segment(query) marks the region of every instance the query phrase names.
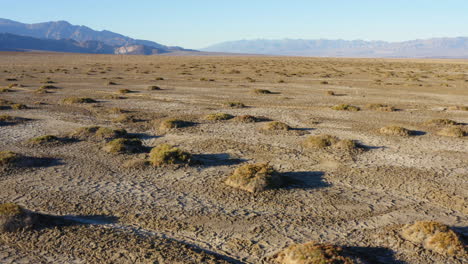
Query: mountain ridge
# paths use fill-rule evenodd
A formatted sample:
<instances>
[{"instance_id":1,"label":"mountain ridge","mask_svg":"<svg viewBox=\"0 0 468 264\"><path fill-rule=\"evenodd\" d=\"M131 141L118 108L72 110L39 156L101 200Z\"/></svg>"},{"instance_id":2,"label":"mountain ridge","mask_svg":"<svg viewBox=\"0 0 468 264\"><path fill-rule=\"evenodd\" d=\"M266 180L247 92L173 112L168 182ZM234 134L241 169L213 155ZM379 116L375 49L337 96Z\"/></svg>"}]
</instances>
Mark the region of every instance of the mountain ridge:
<instances>
[{"instance_id":1,"label":"mountain ridge","mask_svg":"<svg viewBox=\"0 0 468 264\"><path fill-rule=\"evenodd\" d=\"M442 38L420 39L398 42L355 40L331 39L278 39L274 40L268 39L260 39L229 41L219 43L199 50L210 52L228 52L255 54L277 55L300 56L337 57L412 57L416 58L429 57L468 58L468 37L458 37L450 38L446 37Z\"/></svg>"}]
</instances>

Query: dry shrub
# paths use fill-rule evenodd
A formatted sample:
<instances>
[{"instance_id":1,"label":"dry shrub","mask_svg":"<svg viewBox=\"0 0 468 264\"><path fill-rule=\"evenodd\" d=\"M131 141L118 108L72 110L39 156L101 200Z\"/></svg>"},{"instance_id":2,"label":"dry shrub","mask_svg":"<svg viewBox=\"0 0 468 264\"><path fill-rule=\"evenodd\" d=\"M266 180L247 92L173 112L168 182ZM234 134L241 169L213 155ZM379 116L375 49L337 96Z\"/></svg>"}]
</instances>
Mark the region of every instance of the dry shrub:
<instances>
[{"instance_id":1,"label":"dry shrub","mask_svg":"<svg viewBox=\"0 0 468 264\"><path fill-rule=\"evenodd\" d=\"M0 93L12 92L12 90L8 88L0 88Z\"/></svg>"},{"instance_id":2,"label":"dry shrub","mask_svg":"<svg viewBox=\"0 0 468 264\"><path fill-rule=\"evenodd\" d=\"M397 110L392 106L390 106L383 104L373 103L375 104L367 104L366 107L371 110L387 112L392 112Z\"/></svg>"},{"instance_id":3,"label":"dry shrub","mask_svg":"<svg viewBox=\"0 0 468 264\"><path fill-rule=\"evenodd\" d=\"M235 108L242 108L246 107L245 104L244 104L240 102L225 102L224 105L228 107Z\"/></svg>"},{"instance_id":4,"label":"dry shrub","mask_svg":"<svg viewBox=\"0 0 468 264\"><path fill-rule=\"evenodd\" d=\"M449 110L453 110L464 111L468 111L468 106L452 106L448 107Z\"/></svg>"},{"instance_id":5,"label":"dry shrub","mask_svg":"<svg viewBox=\"0 0 468 264\"><path fill-rule=\"evenodd\" d=\"M155 90L160 90L162 89L158 86L152 85L154 86L148 86L148 90L152 91Z\"/></svg>"},{"instance_id":6,"label":"dry shrub","mask_svg":"<svg viewBox=\"0 0 468 264\"><path fill-rule=\"evenodd\" d=\"M92 103L96 103L97 101L91 98L83 97L69 97L71 98L67 98L63 99L63 103L68 104L75 104Z\"/></svg>"},{"instance_id":7,"label":"dry shrub","mask_svg":"<svg viewBox=\"0 0 468 264\"><path fill-rule=\"evenodd\" d=\"M34 89L34 93L41 94L46 94L50 92L46 89L44 88L39 88L35 90Z\"/></svg>"},{"instance_id":8,"label":"dry shrub","mask_svg":"<svg viewBox=\"0 0 468 264\"><path fill-rule=\"evenodd\" d=\"M162 144L155 147L151 150L149 158L149 162L155 167L159 166L177 164L186 164L190 162L191 156L189 153L168 144Z\"/></svg>"},{"instance_id":9,"label":"dry shrub","mask_svg":"<svg viewBox=\"0 0 468 264\"><path fill-rule=\"evenodd\" d=\"M28 140L29 143L35 144L39 144L39 145L43 144L47 144L59 142L60 140L59 138L53 135L43 135L45 136L41 136L33 138Z\"/></svg>"},{"instance_id":10,"label":"dry shrub","mask_svg":"<svg viewBox=\"0 0 468 264\"><path fill-rule=\"evenodd\" d=\"M28 107L26 105L17 103L18 104L13 104L11 105L11 109L19 110L23 109L27 109Z\"/></svg>"},{"instance_id":11,"label":"dry shrub","mask_svg":"<svg viewBox=\"0 0 468 264\"><path fill-rule=\"evenodd\" d=\"M128 89L120 89L117 91L121 94L125 94L133 92L134 91L132 91Z\"/></svg>"},{"instance_id":12,"label":"dry shrub","mask_svg":"<svg viewBox=\"0 0 468 264\"><path fill-rule=\"evenodd\" d=\"M96 126L92 126L90 127L83 127L78 129L70 135L74 138L84 140L88 139L97 140L108 140L117 138L126 137L128 132L124 129L116 129L105 127Z\"/></svg>"},{"instance_id":13,"label":"dry shrub","mask_svg":"<svg viewBox=\"0 0 468 264\"><path fill-rule=\"evenodd\" d=\"M336 149L345 150L354 150L358 148L358 147L355 141L347 139L340 140L339 138L330 135L324 134L325 135L320 135L310 136L303 142L304 146L310 148L325 148L332 147Z\"/></svg>"},{"instance_id":14,"label":"dry shrub","mask_svg":"<svg viewBox=\"0 0 468 264\"><path fill-rule=\"evenodd\" d=\"M257 122L260 120L257 117L249 115L243 115L239 116L236 116L233 120L238 122L247 123L252 123Z\"/></svg>"},{"instance_id":15,"label":"dry shrub","mask_svg":"<svg viewBox=\"0 0 468 264\"><path fill-rule=\"evenodd\" d=\"M109 153L135 153L139 152L143 150L143 148L141 140L132 138L119 138L109 141L103 148L103 150Z\"/></svg>"},{"instance_id":16,"label":"dry shrub","mask_svg":"<svg viewBox=\"0 0 468 264\"><path fill-rule=\"evenodd\" d=\"M444 128L437 132L438 135L452 137L464 137L466 134L466 132L462 129L459 127L453 126L455 127L448 127Z\"/></svg>"},{"instance_id":17,"label":"dry shrub","mask_svg":"<svg viewBox=\"0 0 468 264\"><path fill-rule=\"evenodd\" d=\"M225 120L232 119L234 116L231 115L226 113L215 113L213 114L209 114L205 116L205 118L206 120L215 121Z\"/></svg>"},{"instance_id":18,"label":"dry shrub","mask_svg":"<svg viewBox=\"0 0 468 264\"><path fill-rule=\"evenodd\" d=\"M116 85L118 84L112 81L109 81L104 84L109 85Z\"/></svg>"},{"instance_id":19,"label":"dry shrub","mask_svg":"<svg viewBox=\"0 0 468 264\"><path fill-rule=\"evenodd\" d=\"M447 226L438 222L430 221L420 221L410 225L406 225L402 230L401 235L403 238L421 246L429 250L431 250L444 255L467 255L462 242L456 233Z\"/></svg>"},{"instance_id":20,"label":"dry shrub","mask_svg":"<svg viewBox=\"0 0 468 264\"><path fill-rule=\"evenodd\" d=\"M268 131L287 131L291 129L291 127L284 123L277 121L271 121L273 122L269 122L262 127L261 130Z\"/></svg>"},{"instance_id":21,"label":"dry shrub","mask_svg":"<svg viewBox=\"0 0 468 264\"><path fill-rule=\"evenodd\" d=\"M159 129L163 131L167 131L173 129L181 128L190 126L193 124L190 122L179 119L167 119L163 121L162 121L160 125L159 124Z\"/></svg>"},{"instance_id":22,"label":"dry shrub","mask_svg":"<svg viewBox=\"0 0 468 264\"><path fill-rule=\"evenodd\" d=\"M331 96L335 96L336 95L334 91L329 90L329 91L326 92L327 95Z\"/></svg>"},{"instance_id":23,"label":"dry shrub","mask_svg":"<svg viewBox=\"0 0 468 264\"><path fill-rule=\"evenodd\" d=\"M258 94L272 94L272 92L266 89L255 89L254 88L253 93Z\"/></svg>"},{"instance_id":24,"label":"dry shrub","mask_svg":"<svg viewBox=\"0 0 468 264\"><path fill-rule=\"evenodd\" d=\"M0 232L13 232L18 230L31 228L34 222L32 215L27 212L20 206L16 204L12 203L4 203L0 205Z\"/></svg>"},{"instance_id":25,"label":"dry shrub","mask_svg":"<svg viewBox=\"0 0 468 264\"><path fill-rule=\"evenodd\" d=\"M402 127L393 125L391 126L389 126L383 127L379 129L379 133L386 135L397 136L410 136L412 133L412 131Z\"/></svg>"},{"instance_id":26,"label":"dry shrub","mask_svg":"<svg viewBox=\"0 0 468 264\"><path fill-rule=\"evenodd\" d=\"M126 114L122 114L116 117L117 118L112 119L112 122L119 123L132 123L137 121L132 115Z\"/></svg>"},{"instance_id":27,"label":"dry shrub","mask_svg":"<svg viewBox=\"0 0 468 264\"><path fill-rule=\"evenodd\" d=\"M354 111L352 112L360 111L360 109L359 107L346 104L339 104L341 105L336 105L332 107L333 110L346 111Z\"/></svg>"},{"instance_id":28,"label":"dry shrub","mask_svg":"<svg viewBox=\"0 0 468 264\"><path fill-rule=\"evenodd\" d=\"M0 166L5 166L13 164L19 160L20 157L21 156L11 151L0 151Z\"/></svg>"},{"instance_id":29,"label":"dry shrub","mask_svg":"<svg viewBox=\"0 0 468 264\"><path fill-rule=\"evenodd\" d=\"M269 189L280 187L284 182L282 176L271 166L267 164L246 164L234 170L234 172L226 179L225 183L230 186L244 190L253 193L260 192Z\"/></svg>"},{"instance_id":30,"label":"dry shrub","mask_svg":"<svg viewBox=\"0 0 468 264\"><path fill-rule=\"evenodd\" d=\"M332 245L322 244L315 242L309 242L302 244L295 244L290 246L282 251L276 255L276 261L282 264L352 264L357 263L349 258L343 255L343 250L339 247Z\"/></svg>"},{"instance_id":31,"label":"dry shrub","mask_svg":"<svg viewBox=\"0 0 468 264\"><path fill-rule=\"evenodd\" d=\"M26 119L18 117L16 117L8 115L0 115L0 125L7 124L15 124L26 120Z\"/></svg>"},{"instance_id":32,"label":"dry shrub","mask_svg":"<svg viewBox=\"0 0 468 264\"><path fill-rule=\"evenodd\" d=\"M459 124L459 123L453 120L447 119L432 119L425 122L426 125L442 126L457 125Z\"/></svg>"}]
</instances>

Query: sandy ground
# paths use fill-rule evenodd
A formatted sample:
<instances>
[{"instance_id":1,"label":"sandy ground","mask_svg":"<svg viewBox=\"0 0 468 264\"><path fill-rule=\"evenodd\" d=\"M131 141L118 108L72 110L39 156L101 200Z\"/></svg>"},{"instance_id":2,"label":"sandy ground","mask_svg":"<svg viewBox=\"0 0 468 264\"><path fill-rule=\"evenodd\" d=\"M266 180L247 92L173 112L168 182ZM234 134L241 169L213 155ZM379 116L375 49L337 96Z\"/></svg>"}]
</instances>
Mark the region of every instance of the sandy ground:
<instances>
[{"instance_id":1,"label":"sandy ground","mask_svg":"<svg viewBox=\"0 0 468 264\"><path fill-rule=\"evenodd\" d=\"M443 256L402 240L397 233L401 226L419 220L435 220L451 226L467 239L468 139L437 136L439 128L425 124L428 119L445 118L455 120L466 130L468 111L456 110L453 106L468 106L468 60L323 59L278 57L186 57L0 53L0 88L15 82L22 85L0 94L0 98L27 105L27 110L0 110L0 114L26 118L20 122L0 126L0 150L9 150L40 161L24 166L0 170L0 202L15 202L32 211L71 218L75 224L0 235L0 263L272 263L271 256L291 243L303 243L311 240L339 245L357 251L367 263L463 263L463 259ZM121 165L126 161L146 154L110 154L102 151L103 142L85 140L49 146L28 144L27 139L48 134L65 136L80 127L92 125L124 128L142 139L145 146L152 147L162 143L170 143L194 154L197 164L191 166L133 169ZM224 185L224 180L238 165L267 161L295 183L282 188L253 194ZM355 140L367 147L356 153L334 150L305 148L302 143L308 135L330 134L340 138ZM294 130L279 132L263 132L259 129L265 122L205 121L203 116L215 112L260 116L289 124ZM157 124L168 116L195 122L194 126L164 132L157 130ZM393 123L418 132L414 136L404 137L380 135L378 129ZM136 122L112 122L118 115L109 110L116 107L130 111ZM98 103L66 105L61 100L74 96L94 98ZM393 106L399 111L385 112L366 109L368 103L381 103ZM361 112L333 111L332 106L343 103L362 107ZM56 88L44 94L34 92L48 76ZM249 107L236 109L223 106L226 101L240 101ZM121 99L110 99L124 88L132 90ZM275 93L262 95L252 93L252 89L267 89ZM149 85L158 85L162 90L147 90ZM326 95L331 89L337 96ZM111 80L117 85L106 85Z\"/></svg>"}]
</instances>

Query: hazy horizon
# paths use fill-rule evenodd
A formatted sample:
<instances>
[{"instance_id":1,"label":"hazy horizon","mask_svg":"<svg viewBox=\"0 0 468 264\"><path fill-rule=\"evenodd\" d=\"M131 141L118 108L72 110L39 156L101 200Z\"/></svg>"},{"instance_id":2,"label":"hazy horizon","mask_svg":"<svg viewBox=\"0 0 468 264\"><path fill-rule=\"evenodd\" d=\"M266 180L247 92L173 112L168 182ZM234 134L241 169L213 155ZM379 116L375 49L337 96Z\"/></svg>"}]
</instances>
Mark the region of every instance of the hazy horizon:
<instances>
[{"instance_id":1,"label":"hazy horizon","mask_svg":"<svg viewBox=\"0 0 468 264\"><path fill-rule=\"evenodd\" d=\"M103 0L96 3L89 0L80 1L79 4L54 0L43 2L28 0L3 3L0 17L26 23L36 23L63 20L75 25L84 25L97 30L107 30L119 33L133 38L149 40L172 46L180 46L186 48L199 49L222 42L240 40L263 39L332 39L398 42L419 39L468 36L465 26L468 22L468 17L464 14L468 7L468 2L456 0L440 2L419 0L408 2L400 0L384 3L366 0L352 1L292 1L286 4L282 1L258 1L251 3L242 0L234 3L221 3L211 0L199 2L189 1L179 1L175 4L149 1L132 2Z\"/></svg>"}]
</instances>

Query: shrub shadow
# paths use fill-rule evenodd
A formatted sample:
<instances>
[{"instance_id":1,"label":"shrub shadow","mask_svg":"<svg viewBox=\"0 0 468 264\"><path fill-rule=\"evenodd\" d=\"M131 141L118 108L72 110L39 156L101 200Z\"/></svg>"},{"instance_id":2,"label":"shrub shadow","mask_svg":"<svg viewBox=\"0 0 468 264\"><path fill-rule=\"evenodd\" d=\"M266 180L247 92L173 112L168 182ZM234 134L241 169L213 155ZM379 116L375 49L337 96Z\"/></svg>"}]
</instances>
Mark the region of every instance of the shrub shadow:
<instances>
[{"instance_id":1,"label":"shrub shadow","mask_svg":"<svg viewBox=\"0 0 468 264\"><path fill-rule=\"evenodd\" d=\"M27 157L21 157L17 164L17 167L27 168L48 167L56 166L66 164L62 161L63 160L58 158L42 157L31 157L25 156Z\"/></svg>"},{"instance_id":2,"label":"shrub shadow","mask_svg":"<svg viewBox=\"0 0 468 264\"><path fill-rule=\"evenodd\" d=\"M36 219L32 229L38 230L59 227L71 226L84 225L101 225L112 224L117 223L119 218L114 216L98 215L70 215L60 216L43 214L37 213L33 213L33 217Z\"/></svg>"},{"instance_id":3,"label":"shrub shadow","mask_svg":"<svg viewBox=\"0 0 468 264\"><path fill-rule=\"evenodd\" d=\"M323 177L326 173L319 171L301 171L297 172L286 172L282 174L286 181L286 189L311 189L328 187L331 185L328 183L323 181Z\"/></svg>"},{"instance_id":4,"label":"shrub shadow","mask_svg":"<svg viewBox=\"0 0 468 264\"><path fill-rule=\"evenodd\" d=\"M390 249L382 247L362 247L352 246L350 247L343 247L344 251L348 252L351 256L355 256L368 262L368 263L383 264L389 263L402 264L407 264L407 262L400 260L396 259L395 252Z\"/></svg>"},{"instance_id":5,"label":"shrub shadow","mask_svg":"<svg viewBox=\"0 0 468 264\"><path fill-rule=\"evenodd\" d=\"M427 133L427 132L416 130L411 130L410 132L410 136L419 136L426 135Z\"/></svg>"},{"instance_id":6,"label":"shrub shadow","mask_svg":"<svg viewBox=\"0 0 468 264\"><path fill-rule=\"evenodd\" d=\"M218 153L216 154L196 154L192 156L192 160L193 164L197 165L208 166L224 166L235 165L248 161L244 159L232 158L229 154L225 153Z\"/></svg>"}]
</instances>

